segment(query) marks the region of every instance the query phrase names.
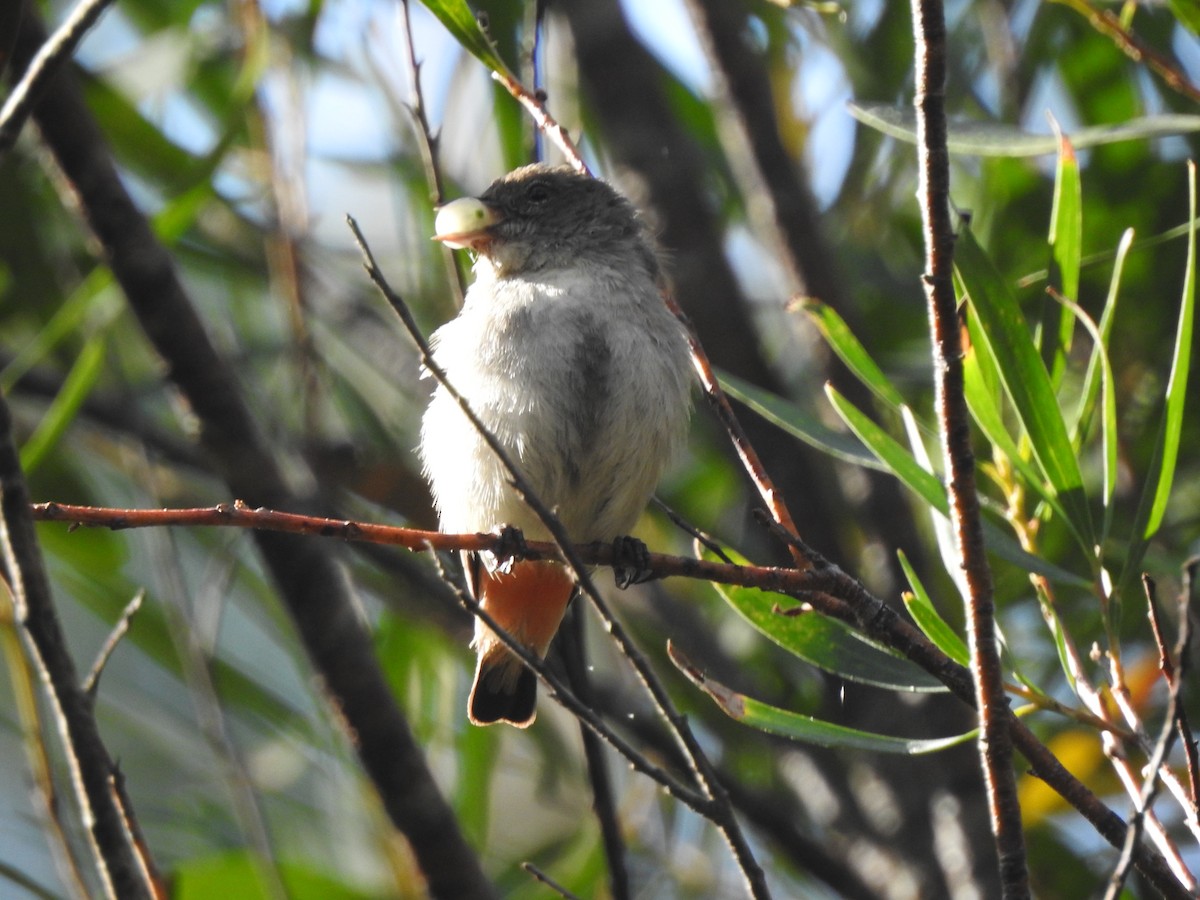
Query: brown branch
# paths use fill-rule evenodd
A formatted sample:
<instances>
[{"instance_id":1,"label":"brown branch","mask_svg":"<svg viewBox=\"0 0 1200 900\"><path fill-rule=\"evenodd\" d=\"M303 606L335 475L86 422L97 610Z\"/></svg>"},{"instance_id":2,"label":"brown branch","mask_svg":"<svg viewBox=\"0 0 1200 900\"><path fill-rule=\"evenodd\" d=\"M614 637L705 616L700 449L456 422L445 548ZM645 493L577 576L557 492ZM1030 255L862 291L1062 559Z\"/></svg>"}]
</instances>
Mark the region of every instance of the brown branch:
<instances>
[{"instance_id":1,"label":"brown branch","mask_svg":"<svg viewBox=\"0 0 1200 900\"><path fill-rule=\"evenodd\" d=\"M815 611L845 622L900 653L937 678L960 700L974 708L976 700L971 671L947 658L922 632L841 570L829 564L803 572L790 568L737 565L652 553L645 564L654 577L686 577L780 593L810 604ZM370 541L422 549L431 544L439 549L504 552L503 539L495 535L475 534L455 535L251 509L237 504L200 509L158 510L101 509L48 503L32 506L33 518L117 528L195 525L271 528L357 541ZM1112 846L1122 846L1126 824L1075 778L1010 710L1005 720L1014 742L1035 773L1081 813ZM1165 897L1189 896L1171 873L1161 855L1146 846L1137 850L1136 865ZM574 556L587 565L614 565L613 548L607 544L573 545ZM556 558L562 549L556 543L531 541L526 543L529 558ZM508 645L533 668L541 662L516 642Z\"/></svg>"},{"instance_id":2,"label":"brown branch","mask_svg":"<svg viewBox=\"0 0 1200 900\"><path fill-rule=\"evenodd\" d=\"M995 631L993 584L984 544L963 380L962 347L952 278L953 234L949 204L950 179L944 102L946 75L946 30L942 0L913 0L913 26L916 45L916 92L914 100L917 116L920 203L926 252L924 280L931 326L938 416L946 468L952 520L967 585L967 618L972 670L981 722L979 746L999 862L1001 891L1006 898L1029 897L1028 872L1012 756L1012 739L1007 724L1010 715Z\"/></svg>"},{"instance_id":3,"label":"brown branch","mask_svg":"<svg viewBox=\"0 0 1200 900\"><path fill-rule=\"evenodd\" d=\"M531 91L509 73L496 71L491 74L529 114L538 130L547 136L562 152L570 165L579 173L590 175L591 173L580 152L565 128L559 124L549 112L541 95Z\"/></svg>"},{"instance_id":4,"label":"brown branch","mask_svg":"<svg viewBox=\"0 0 1200 900\"><path fill-rule=\"evenodd\" d=\"M307 504L290 492L225 361L218 355L180 281L171 258L120 181L105 140L69 72L60 72L47 88L34 113L42 136L76 195L88 225L148 339L166 363L167 372L201 423L201 437L210 462L236 494L270 506L300 508ZM440 790L378 664L371 639L361 622L344 576L326 544L293 536L262 532L255 539L331 701L392 822L407 839L435 897L491 897L495 894ZM14 70L26 69L45 36L40 20L30 12L14 47Z\"/></svg>"},{"instance_id":5,"label":"brown branch","mask_svg":"<svg viewBox=\"0 0 1200 900\"><path fill-rule=\"evenodd\" d=\"M1096 31L1110 38L1127 57L1137 63L1144 63L1164 81L1168 87L1194 102L1200 102L1200 89L1186 78L1180 67L1166 56L1149 45L1123 25L1119 17L1109 10L1096 8L1087 0L1057 0L1082 15Z\"/></svg>"},{"instance_id":6,"label":"brown branch","mask_svg":"<svg viewBox=\"0 0 1200 900\"><path fill-rule=\"evenodd\" d=\"M801 548L798 530L781 492L776 487L741 425L716 377L706 353L683 310L670 294L663 294L667 305L685 327L693 364L709 402L729 437L747 474L774 521L782 530L787 539L786 544L798 571L804 571L810 568L815 560Z\"/></svg>"}]
</instances>

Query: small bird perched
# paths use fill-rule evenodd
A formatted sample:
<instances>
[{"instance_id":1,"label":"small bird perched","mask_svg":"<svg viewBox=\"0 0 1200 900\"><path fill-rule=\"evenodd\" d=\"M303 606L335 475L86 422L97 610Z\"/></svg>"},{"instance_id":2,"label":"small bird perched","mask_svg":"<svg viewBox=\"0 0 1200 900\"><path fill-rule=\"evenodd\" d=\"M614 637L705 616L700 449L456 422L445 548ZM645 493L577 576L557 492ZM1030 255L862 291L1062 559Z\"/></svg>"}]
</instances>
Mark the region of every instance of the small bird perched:
<instances>
[{"instance_id":1,"label":"small bird perched","mask_svg":"<svg viewBox=\"0 0 1200 900\"><path fill-rule=\"evenodd\" d=\"M690 410L690 359L685 332L660 297L660 267L651 241L633 206L607 184L565 168L531 164L499 179L477 198L461 198L438 210L435 240L476 252L475 277L459 315L433 333L433 357L482 423L497 438L543 504L556 513L572 542L612 541L628 533L647 504L670 457L684 439ZM423 420L420 452L444 532L489 532L511 524L532 540L550 540L549 531L514 491L505 468L444 388L437 387ZM572 573L560 562L524 560L500 568L490 554L466 554L464 559L473 595L504 630L543 658L560 624L575 587ZM536 677L478 618L473 643L478 659L468 712L476 726L505 721L524 729L536 718Z\"/></svg>"}]
</instances>

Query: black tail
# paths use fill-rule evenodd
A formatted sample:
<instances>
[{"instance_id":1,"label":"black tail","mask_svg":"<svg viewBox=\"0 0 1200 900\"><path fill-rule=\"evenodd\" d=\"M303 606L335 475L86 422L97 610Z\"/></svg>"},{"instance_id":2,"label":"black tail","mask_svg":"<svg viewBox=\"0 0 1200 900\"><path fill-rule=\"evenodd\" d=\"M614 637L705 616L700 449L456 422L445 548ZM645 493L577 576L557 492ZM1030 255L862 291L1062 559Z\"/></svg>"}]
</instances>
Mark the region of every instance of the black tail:
<instances>
[{"instance_id":1,"label":"black tail","mask_svg":"<svg viewBox=\"0 0 1200 900\"><path fill-rule=\"evenodd\" d=\"M537 679L534 673L523 665L519 658L507 653L483 656L478 664L468 706L469 718L474 725L489 725L503 720L518 728L525 728L532 724L536 716Z\"/></svg>"}]
</instances>

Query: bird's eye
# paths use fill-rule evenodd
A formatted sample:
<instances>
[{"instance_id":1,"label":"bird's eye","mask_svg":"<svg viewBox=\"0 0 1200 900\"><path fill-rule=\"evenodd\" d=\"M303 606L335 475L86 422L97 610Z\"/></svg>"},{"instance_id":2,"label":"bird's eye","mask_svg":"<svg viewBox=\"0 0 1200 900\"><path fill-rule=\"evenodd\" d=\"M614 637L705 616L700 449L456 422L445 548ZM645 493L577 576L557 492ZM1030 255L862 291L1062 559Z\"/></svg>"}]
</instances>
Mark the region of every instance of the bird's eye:
<instances>
[{"instance_id":1,"label":"bird's eye","mask_svg":"<svg viewBox=\"0 0 1200 900\"><path fill-rule=\"evenodd\" d=\"M535 205L542 205L550 198L550 190L544 183L536 182L529 187L526 195L529 202Z\"/></svg>"}]
</instances>

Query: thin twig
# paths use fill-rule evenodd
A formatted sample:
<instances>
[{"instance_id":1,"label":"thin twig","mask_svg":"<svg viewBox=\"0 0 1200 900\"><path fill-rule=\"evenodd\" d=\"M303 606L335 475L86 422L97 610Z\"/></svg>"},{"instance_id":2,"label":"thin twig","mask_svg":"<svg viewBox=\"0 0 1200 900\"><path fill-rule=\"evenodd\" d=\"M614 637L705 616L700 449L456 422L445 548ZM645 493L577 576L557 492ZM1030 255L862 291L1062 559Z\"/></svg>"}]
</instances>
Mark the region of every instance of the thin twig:
<instances>
[{"instance_id":1,"label":"thin twig","mask_svg":"<svg viewBox=\"0 0 1200 900\"><path fill-rule=\"evenodd\" d=\"M1184 705L1177 703L1176 724L1184 751L1189 779L1189 791L1185 805L1187 819L1194 824L1200 812L1200 796L1197 792L1200 785L1200 754L1197 750L1197 744L1190 727ZM1161 671L1169 687L1175 677L1175 670L1163 631L1157 607L1156 584L1148 575L1143 574L1142 579L1147 598L1151 624L1159 654ZM1200 565L1200 558L1193 558L1183 565L1184 581L1181 591L1184 597L1188 597L1195 582L1196 567Z\"/></svg>"},{"instance_id":2,"label":"thin twig","mask_svg":"<svg viewBox=\"0 0 1200 900\"><path fill-rule=\"evenodd\" d=\"M538 881L544 884L565 900L582 900L577 895L571 892L553 879L531 862L523 862L521 868L532 876Z\"/></svg>"},{"instance_id":3,"label":"thin twig","mask_svg":"<svg viewBox=\"0 0 1200 900\"><path fill-rule=\"evenodd\" d=\"M507 72L493 71L492 77L505 88L516 101L527 110L539 131L547 136L562 152L570 165L579 173L588 175L592 174L584 161L580 152L564 127L557 122L549 112L541 95L528 89L517 79Z\"/></svg>"},{"instance_id":4,"label":"thin twig","mask_svg":"<svg viewBox=\"0 0 1200 900\"><path fill-rule=\"evenodd\" d=\"M916 90L914 100L917 116L919 176L918 190L926 251L924 280L930 319L938 414L953 524L968 591L967 613L972 672L980 718L979 747L1000 868L1000 885L1004 898L1029 897L1028 871L1012 757L1012 738L1006 725L1010 715L995 631L993 584L985 550L963 378L962 346L952 279L953 233L949 203L949 161L944 103L946 75L946 29L942 0L913 0L913 26L916 49Z\"/></svg>"},{"instance_id":5,"label":"thin twig","mask_svg":"<svg viewBox=\"0 0 1200 900\"><path fill-rule=\"evenodd\" d=\"M663 300L683 325L688 338L692 361L708 400L726 431L747 473L774 520L789 537L788 546L798 571L805 571L813 565L812 558L802 552L798 543L791 542L791 537L799 542L799 534L782 494L778 491L745 433L714 372L708 357L682 309L674 298L665 294Z\"/></svg>"},{"instance_id":6,"label":"thin twig","mask_svg":"<svg viewBox=\"0 0 1200 900\"><path fill-rule=\"evenodd\" d=\"M421 63L417 60L411 24L409 0L401 0L401 20L403 24L405 60L411 85L410 100L404 105L415 127L418 148L430 190L430 199L434 208L445 201L444 183L438 159L439 137L434 134L426 112L421 81ZM465 291L463 272L457 264L453 250L443 243L437 241L439 254L447 271L447 282L453 286L455 291L455 308L461 308Z\"/></svg>"},{"instance_id":7,"label":"thin twig","mask_svg":"<svg viewBox=\"0 0 1200 900\"><path fill-rule=\"evenodd\" d=\"M600 830L609 872L609 891L613 900L630 900L631 896L626 848L613 791L612 779L601 742L589 728L581 728L581 737L593 799L592 804ZM596 708L586 660L585 620L582 607L575 605L569 612L562 632L561 655L573 693L590 709Z\"/></svg>"},{"instance_id":8,"label":"thin twig","mask_svg":"<svg viewBox=\"0 0 1200 900\"><path fill-rule=\"evenodd\" d=\"M120 641L128 631L133 616L140 608L145 596L144 590L139 590L122 611L121 615L103 644L91 669L85 679L82 686L85 693L94 700L100 677L109 659Z\"/></svg>"},{"instance_id":9,"label":"thin twig","mask_svg":"<svg viewBox=\"0 0 1200 900\"><path fill-rule=\"evenodd\" d=\"M70 57L84 36L114 0L81 0L59 27L43 44L9 94L0 112L0 158L4 157L12 147L38 99L44 87Z\"/></svg>"},{"instance_id":10,"label":"thin twig","mask_svg":"<svg viewBox=\"0 0 1200 900\"><path fill-rule=\"evenodd\" d=\"M1124 844L1117 864L1109 880L1104 900L1118 900L1132 863L1133 852L1140 841L1144 821L1158 791L1159 775L1175 739L1180 693L1188 665L1188 646L1191 634L1190 621L1188 613L1189 587L1186 583L1178 601L1179 631L1174 653L1177 662L1173 675L1168 675L1169 683L1168 701L1159 735L1145 769L1145 777L1128 828ZM1164 652L1161 658L1164 670L1172 668L1170 654ZM1154 602L1153 589L1147 590L1147 601L1153 608Z\"/></svg>"},{"instance_id":11,"label":"thin twig","mask_svg":"<svg viewBox=\"0 0 1200 900\"><path fill-rule=\"evenodd\" d=\"M707 816L725 837L753 897L764 898L770 896L764 875L737 821L723 787L717 782L711 765L686 720L675 708L666 690L644 656L612 613L596 588L586 565L574 551L561 522L535 495L521 471L455 388L434 358L407 305L391 288L379 269L355 221L347 215L348 223L363 254L365 270L402 321L418 348L422 364L454 401L504 467L516 492L536 515L554 539L562 558L572 570L577 583L599 614L606 629L645 687L663 719L669 723L688 759L698 784L712 802Z\"/></svg>"},{"instance_id":12,"label":"thin twig","mask_svg":"<svg viewBox=\"0 0 1200 900\"><path fill-rule=\"evenodd\" d=\"M651 501L659 510L665 514L672 523L689 535L699 544L711 552L724 562L732 564L732 560L728 556L718 541L711 535L701 530L687 520L679 513L657 496L654 496Z\"/></svg>"}]
</instances>

